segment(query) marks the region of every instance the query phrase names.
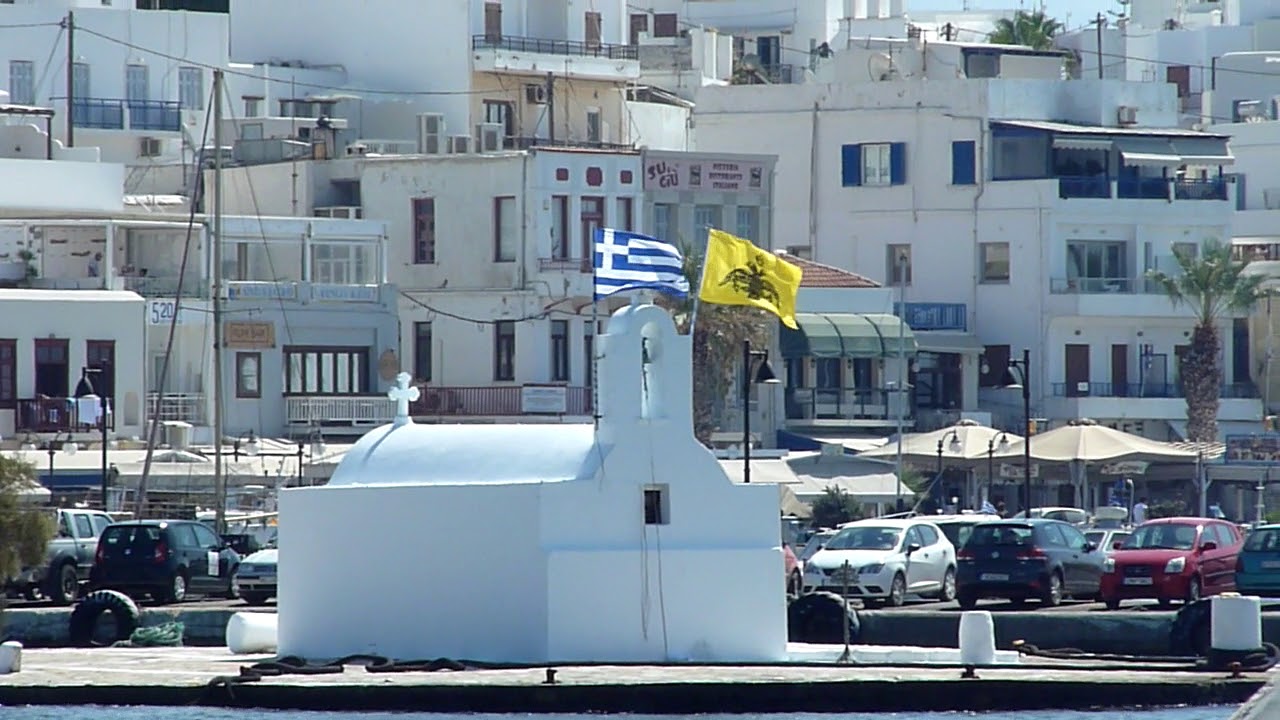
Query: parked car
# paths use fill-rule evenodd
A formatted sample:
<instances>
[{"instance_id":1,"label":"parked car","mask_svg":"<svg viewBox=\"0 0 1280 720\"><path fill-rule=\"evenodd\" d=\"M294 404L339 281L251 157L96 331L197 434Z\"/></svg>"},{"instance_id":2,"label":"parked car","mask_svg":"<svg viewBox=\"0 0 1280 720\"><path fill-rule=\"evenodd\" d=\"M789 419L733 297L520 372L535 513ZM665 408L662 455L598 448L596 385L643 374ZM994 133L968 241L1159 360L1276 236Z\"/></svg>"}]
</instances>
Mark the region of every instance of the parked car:
<instances>
[{"instance_id":1,"label":"parked car","mask_svg":"<svg viewBox=\"0 0 1280 720\"><path fill-rule=\"evenodd\" d=\"M236 586L240 597L250 605L264 605L269 599L277 596L277 577L278 551L276 547L269 547L257 551L243 558L233 577L233 582Z\"/></svg>"},{"instance_id":2,"label":"parked car","mask_svg":"<svg viewBox=\"0 0 1280 720\"><path fill-rule=\"evenodd\" d=\"M59 605L68 605L78 597L81 584L89 579L100 533L114 521L109 514L101 511L84 509L51 508L47 511L56 515L56 536L47 544L44 562L37 566L24 568L17 577L5 582L5 589L10 593L21 595L30 601L42 596Z\"/></svg>"},{"instance_id":3,"label":"parked car","mask_svg":"<svg viewBox=\"0 0 1280 720\"><path fill-rule=\"evenodd\" d=\"M1192 603L1202 597L1234 590L1236 561L1242 545L1242 535L1236 526L1226 521L1191 517L1174 517L1148 521L1135 528L1132 535L1106 559L1102 588L1103 600L1109 609L1118 609L1124 599L1153 598L1165 606L1176 600Z\"/></svg>"},{"instance_id":4,"label":"parked car","mask_svg":"<svg viewBox=\"0 0 1280 720\"><path fill-rule=\"evenodd\" d=\"M235 597L236 588L232 581L240 561L239 555L222 539L203 523L189 520L144 520L112 524L102 532L90 580L92 589L114 589L133 595L145 593L160 602L180 602L192 595Z\"/></svg>"},{"instance_id":5,"label":"parked car","mask_svg":"<svg viewBox=\"0 0 1280 720\"><path fill-rule=\"evenodd\" d=\"M908 594L931 596L947 602L955 597L955 549L943 533L934 525L921 519L880 519L861 520L843 526L804 565L804 588L806 592L821 590L843 593L847 586L848 596L860 598L869 605L884 603L894 606L902 606Z\"/></svg>"},{"instance_id":6,"label":"parked car","mask_svg":"<svg viewBox=\"0 0 1280 720\"><path fill-rule=\"evenodd\" d=\"M822 549L831 538L835 536L838 531L833 529L822 529L812 534L807 541L797 559L803 564L808 562L818 551Z\"/></svg>"},{"instance_id":7,"label":"parked car","mask_svg":"<svg viewBox=\"0 0 1280 720\"><path fill-rule=\"evenodd\" d=\"M972 531L973 527L982 522L1000 519L998 515L990 514L961 514L957 515L949 515L929 516L928 520L940 529L956 549L963 547Z\"/></svg>"},{"instance_id":8,"label":"parked car","mask_svg":"<svg viewBox=\"0 0 1280 720\"><path fill-rule=\"evenodd\" d=\"M785 588L788 594L794 595L799 594L802 588L803 576L802 565L789 543L783 543L783 548Z\"/></svg>"},{"instance_id":9,"label":"parked car","mask_svg":"<svg viewBox=\"0 0 1280 720\"><path fill-rule=\"evenodd\" d=\"M1033 518L1029 520L999 520L976 525L958 554L957 597L961 608L973 608L978 600L984 598L1000 598L1020 603L1036 598L1044 606L1056 606L1065 598L1095 598L1099 591L1104 557L1075 526L1058 520Z\"/></svg>"},{"instance_id":10,"label":"parked car","mask_svg":"<svg viewBox=\"0 0 1280 720\"><path fill-rule=\"evenodd\" d=\"M1235 580L1236 590L1242 594L1266 596L1280 596L1280 524L1267 524L1256 527L1247 535L1237 559L1235 569Z\"/></svg>"},{"instance_id":11,"label":"parked car","mask_svg":"<svg viewBox=\"0 0 1280 720\"><path fill-rule=\"evenodd\" d=\"M1033 519L1037 518L1057 520L1079 527L1087 526L1090 519L1088 511L1078 508L1054 506L1055 507L1031 508L1031 515ZM1016 519L1025 519L1026 512L1022 511L1012 517Z\"/></svg>"},{"instance_id":12,"label":"parked car","mask_svg":"<svg viewBox=\"0 0 1280 720\"><path fill-rule=\"evenodd\" d=\"M1095 528L1084 531L1085 538L1102 552L1103 556L1109 556L1124 543L1131 534L1131 530L1106 528Z\"/></svg>"}]
</instances>

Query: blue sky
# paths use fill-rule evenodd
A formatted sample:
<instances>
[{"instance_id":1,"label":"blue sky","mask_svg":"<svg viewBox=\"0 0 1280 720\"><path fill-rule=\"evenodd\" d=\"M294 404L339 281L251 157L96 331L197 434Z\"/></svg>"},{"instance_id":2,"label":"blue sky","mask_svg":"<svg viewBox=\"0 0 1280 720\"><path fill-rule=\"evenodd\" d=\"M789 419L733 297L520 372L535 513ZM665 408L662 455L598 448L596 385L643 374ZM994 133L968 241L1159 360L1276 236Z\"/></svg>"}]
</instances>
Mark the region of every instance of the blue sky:
<instances>
[{"instance_id":1,"label":"blue sky","mask_svg":"<svg viewBox=\"0 0 1280 720\"><path fill-rule=\"evenodd\" d=\"M1111 10L1119 10L1120 6L1116 0L1045 0L1048 14L1067 23L1069 28L1077 28L1091 21L1096 13ZM969 0L966 4L965 0L907 0L908 15L913 7L919 10L960 10L967 4L972 9L1000 9L1019 8L1034 9L1039 7L1040 0Z\"/></svg>"}]
</instances>

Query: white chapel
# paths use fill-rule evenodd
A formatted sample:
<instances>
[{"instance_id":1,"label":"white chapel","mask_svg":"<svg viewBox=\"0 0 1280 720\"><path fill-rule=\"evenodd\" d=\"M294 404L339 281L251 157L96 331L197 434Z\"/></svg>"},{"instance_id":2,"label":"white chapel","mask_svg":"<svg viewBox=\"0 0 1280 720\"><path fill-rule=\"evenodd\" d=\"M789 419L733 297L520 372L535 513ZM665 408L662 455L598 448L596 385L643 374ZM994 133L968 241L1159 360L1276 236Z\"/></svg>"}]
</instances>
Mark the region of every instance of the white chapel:
<instances>
[{"instance_id":1,"label":"white chapel","mask_svg":"<svg viewBox=\"0 0 1280 720\"><path fill-rule=\"evenodd\" d=\"M369 432L348 452L327 486L287 489L280 499L279 653L318 660L365 652L402 660L436 658L498 662L641 661L785 661L786 618L777 488L771 485L735 485L692 433L690 337L678 334L668 313L654 305L632 305L615 312L598 344L599 424L446 425L412 423L406 375L391 394L400 404L396 422Z\"/></svg>"}]
</instances>

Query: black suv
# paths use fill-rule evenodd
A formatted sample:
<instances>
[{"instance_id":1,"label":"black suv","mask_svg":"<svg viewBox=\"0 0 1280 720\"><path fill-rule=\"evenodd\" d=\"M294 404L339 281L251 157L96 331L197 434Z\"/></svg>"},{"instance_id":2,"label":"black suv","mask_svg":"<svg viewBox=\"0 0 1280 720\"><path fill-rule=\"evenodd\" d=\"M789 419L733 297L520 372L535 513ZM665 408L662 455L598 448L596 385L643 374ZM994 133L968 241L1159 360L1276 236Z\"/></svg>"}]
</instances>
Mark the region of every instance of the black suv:
<instances>
[{"instance_id":1,"label":"black suv","mask_svg":"<svg viewBox=\"0 0 1280 720\"><path fill-rule=\"evenodd\" d=\"M190 595L237 597L233 578L240 561L240 555L204 523L188 520L143 520L111 524L103 531L98 544L90 579L91 589L112 589L135 595L146 593L159 602L180 602Z\"/></svg>"}]
</instances>

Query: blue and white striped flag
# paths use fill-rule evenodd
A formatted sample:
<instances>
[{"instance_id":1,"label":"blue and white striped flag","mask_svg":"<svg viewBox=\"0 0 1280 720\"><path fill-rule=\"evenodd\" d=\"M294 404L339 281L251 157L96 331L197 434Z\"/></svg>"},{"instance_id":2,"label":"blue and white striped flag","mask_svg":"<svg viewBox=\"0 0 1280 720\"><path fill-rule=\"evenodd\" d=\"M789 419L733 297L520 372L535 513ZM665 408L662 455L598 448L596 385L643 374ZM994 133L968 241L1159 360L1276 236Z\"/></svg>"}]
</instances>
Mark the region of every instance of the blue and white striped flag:
<instances>
[{"instance_id":1,"label":"blue and white striped flag","mask_svg":"<svg viewBox=\"0 0 1280 720\"><path fill-rule=\"evenodd\" d=\"M605 228L595 230L594 272L595 282L594 294L597 300L622 291L641 289L650 289L685 298L691 289L683 271L683 257L674 245L646 235Z\"/></svg>"}]
</instances>

